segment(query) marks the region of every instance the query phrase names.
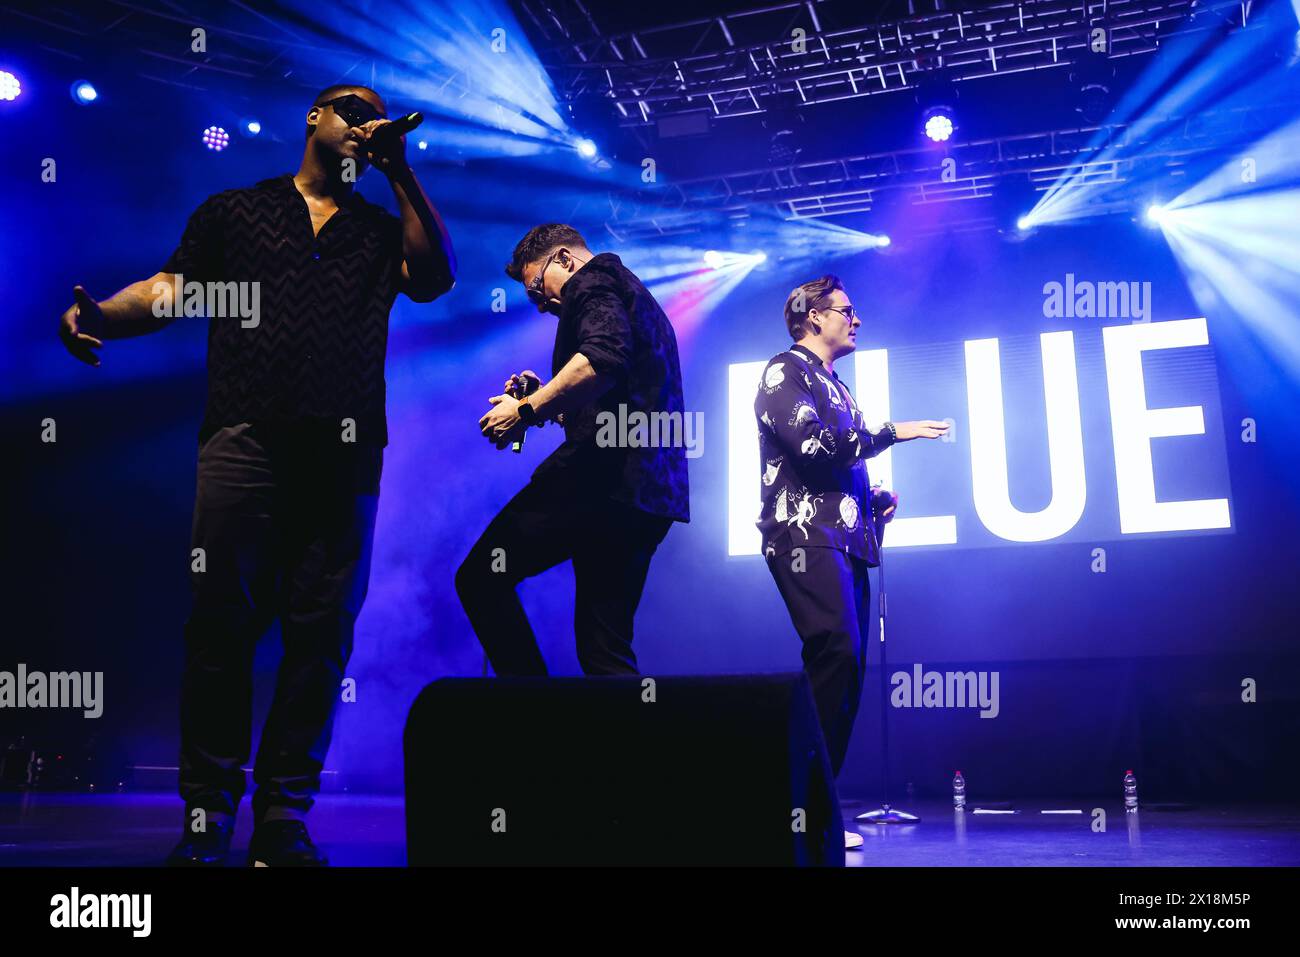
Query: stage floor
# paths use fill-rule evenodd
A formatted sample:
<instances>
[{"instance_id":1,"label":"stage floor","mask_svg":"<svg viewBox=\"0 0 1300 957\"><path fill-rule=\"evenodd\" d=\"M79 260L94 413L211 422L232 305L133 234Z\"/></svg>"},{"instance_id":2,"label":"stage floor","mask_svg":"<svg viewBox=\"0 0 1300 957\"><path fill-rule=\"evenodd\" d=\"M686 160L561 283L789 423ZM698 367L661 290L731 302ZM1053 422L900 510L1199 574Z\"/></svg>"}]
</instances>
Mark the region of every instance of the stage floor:
<instances>
[{"instance_id":1,"label":"stage floor","mask_svg":"<svg viewBox=\"0 0 1300 957\"><path fill-rule=\"evenodd\" d=\"M1142 810L1134 823L1118 807L1108 807L1105 833L1091 830L1091 811L1096 801L1025 801L1016 815L955 814L945 802L919 801L904 808L922 817L920 825L856 825L864 837L863 849L847 853L849 866L1294 866L1300 863L1300 805L1201 805L1185 811ZM171 793L92 795L60 793L0 793L0 866L150 866L158 864L175 841L181 824L179 803ZM313 837L337 866L400 866L405 864L403 803L400 796L324 794L309 819ZM238 822L233 863L243 864L252 822L245 812ZM848 801L844 806L846 826L854 827L853 816L872 806ZM1083 808L1082 815L1043 815L1042 808Z\"/></svg>"}]
</instances>

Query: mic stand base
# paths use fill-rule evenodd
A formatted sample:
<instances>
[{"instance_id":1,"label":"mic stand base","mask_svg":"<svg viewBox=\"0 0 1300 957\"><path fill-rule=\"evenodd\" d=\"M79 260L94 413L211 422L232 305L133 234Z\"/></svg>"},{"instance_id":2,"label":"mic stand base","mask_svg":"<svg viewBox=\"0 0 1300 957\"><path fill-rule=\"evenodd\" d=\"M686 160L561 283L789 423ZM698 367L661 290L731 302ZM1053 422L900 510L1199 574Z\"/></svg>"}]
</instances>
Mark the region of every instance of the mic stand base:
<instances>
[{"instance_id":1,"label":"mic stand base","mask_svg":"<svg viewBox=\"0 0 1300 957\"><path fill-rule=\"evenodd\" d=\"M857 821L872 824L914 824L920 822L920 817L907 812L894 809L887 805L883 805L882 808L855 816Z\"/></svg>"}]
</instances>

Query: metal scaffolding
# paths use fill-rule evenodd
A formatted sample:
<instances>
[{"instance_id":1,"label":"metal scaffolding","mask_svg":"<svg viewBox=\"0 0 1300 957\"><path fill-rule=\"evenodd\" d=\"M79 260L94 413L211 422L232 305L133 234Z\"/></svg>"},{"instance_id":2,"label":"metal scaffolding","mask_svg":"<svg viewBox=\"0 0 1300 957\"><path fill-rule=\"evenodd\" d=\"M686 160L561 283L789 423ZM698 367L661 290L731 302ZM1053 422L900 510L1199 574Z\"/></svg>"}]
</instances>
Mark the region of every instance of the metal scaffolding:
<instances>
[{"instance_id":1,"label":"metal scaffolding","mask_svg":"<svg viewBox=\"0 0 1300 957\"><path fill-rule=\"evenodd\" d=\"M562 98L572 101L589 96L607 100L625 126L647 125L674 114L702 111L715 118L743 116L908 89L929 76L955 82L1070 65L1102 33L1106 57L1117 58L1153 52L1170 38L1192 31L1242 24L1249 15L1249 3L1238 0L1018 0L912 13L877 23L864 0L811 0L771 4L740 12L613 35L603 33L582 0L515 0L543 41L542 58Z\"/></svg>"},{"instance_id":2,"label":"metal scaffolding","mask_svg":"<svg viewBox=\"0 0 1300 957\"><path fill-rule=\"evenodd\" d=\"M1138 176L1158 176L1223 145L1225 137L1243 139L1267 133L1277 116L1269 105L1198 113L1187 117L1148 117L1137 123L1063 129L987 139L954 145L943 151L923 148L855 155L717 175L649 186L613 205L605 226L621 241L685 234L769 212L789 221L869 212L885 196L898 203L922 205L991 198L998 182L1018 177L1029 191L1043 192L1069 173L1067 189L1088 190L1123 183ZM991 225L992 217L978 216L980 223Z\"/></svg>"}]
</instances>

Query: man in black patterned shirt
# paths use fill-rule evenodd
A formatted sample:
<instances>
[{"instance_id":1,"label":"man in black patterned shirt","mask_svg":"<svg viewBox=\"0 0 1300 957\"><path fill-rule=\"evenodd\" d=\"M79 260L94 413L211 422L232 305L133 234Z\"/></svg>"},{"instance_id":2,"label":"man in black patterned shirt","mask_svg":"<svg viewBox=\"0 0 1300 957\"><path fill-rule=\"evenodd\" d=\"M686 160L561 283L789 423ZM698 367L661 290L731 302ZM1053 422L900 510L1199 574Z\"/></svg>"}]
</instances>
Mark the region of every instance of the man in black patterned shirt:
<instances>
[{"instance_id":1,"label":"man in black patterned shirt","mask_svg":"<svg viewBox=\"0 0 1300 957\"><path fill-rule=\"evenodd\" d=\"M425 303L451 289L456 265L448 233L408 165L401 138L374 134L389 122L382 99L368 87L345 85L323 89L306 113L305 148L298 172L211 196L191 215L179 245L159 272L98 304L78 285L74 303L61 318L60 335L72 355L96 367L102 339L131 337L160 330L178 314L165 304L200 300L208 325L208 396L199 444L191 574L194 608L185 627L186 655L181 694L180 794L187 807L183 835L167 861L174 865L220 865L226 860L250 751L254 647L272 619L280 618L284 653L254 769L252 864L318 866L327 863L308 836L304 819L319 785L355 624L366 592L386 427L384 365L389 313L398 292ZM389 179L400 219L354 193L355 180L373 163ZM241 307L237 316L229 313L232 291Z\"/></svg>"},{"instance_id":2,"label":"man in black patterned shirt","mask_svg":"<svg viewBox=\"0 0 1300 957\"><path fill-rule=\"evenodd\" d=\"M897 442L942 436L949 426L941 421L886 422L880 432L869 431L850 391L834 371L834 361L854 352L861 321L837 277L828 275L793 289L784 308L787 327L795 345L770 360L763 373L755 403L759 429L762 505L759 522L763 553L803 644L803 661L811 683L833 771L837 776L843 763L862 692L866 635L870 620L868 568L880 564L876 517L881 527L893 517L898 499L887 491L870 487L866 461ZM849 847L861 844L861 836L845 832Z\"/></svg>"}]
</instances>

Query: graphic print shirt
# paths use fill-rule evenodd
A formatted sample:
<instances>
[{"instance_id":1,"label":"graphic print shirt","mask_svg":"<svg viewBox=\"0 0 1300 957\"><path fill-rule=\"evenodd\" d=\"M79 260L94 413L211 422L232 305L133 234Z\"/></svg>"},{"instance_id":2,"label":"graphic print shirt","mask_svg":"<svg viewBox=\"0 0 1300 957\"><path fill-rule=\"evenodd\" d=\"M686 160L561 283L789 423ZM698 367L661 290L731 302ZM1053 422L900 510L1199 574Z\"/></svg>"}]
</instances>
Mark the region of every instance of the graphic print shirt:
<instances>
[{"instance_id":1,"label":"graphic print shirt","mask_svg":"<svg viewBox=\"0 0 1300 957\"><path fill-rule=\"evenodd\" d=\"M865 461L888 448L893 442L890 431L870 432L847 386L811 351L797 344L770 360L763 372L754 406L759 431L762 505L758 525L767 559L783 555L798 547L833 547L876 566L879 561L879 547L871 524L870 485Z\"/></svg>"}]
</instances>

